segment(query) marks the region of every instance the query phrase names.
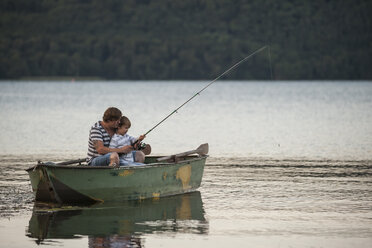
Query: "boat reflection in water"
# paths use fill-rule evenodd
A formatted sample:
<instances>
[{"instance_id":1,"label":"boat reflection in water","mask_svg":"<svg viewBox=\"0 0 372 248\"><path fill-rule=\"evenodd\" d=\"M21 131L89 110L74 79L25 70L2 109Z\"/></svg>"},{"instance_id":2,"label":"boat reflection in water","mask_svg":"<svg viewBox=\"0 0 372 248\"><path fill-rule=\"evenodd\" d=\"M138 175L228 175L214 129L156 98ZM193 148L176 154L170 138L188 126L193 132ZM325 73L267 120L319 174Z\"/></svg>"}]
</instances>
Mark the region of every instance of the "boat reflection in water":
<instances>
[{"instance_id":1,"label":"boat reflection in water","mask_svg":"<svg viewBox=\"0 0 372 248\"><path fill-rule=\"evenodd\" d=\"M33 237L38 244L48 242L53 239L68 239L81 238L81 236L89 236L89 247L108 247L117 245L122 246L126 245L141 246L141 234L169 232L167 233L183 233L204 234L208 233L209 225L204 216L204 210L200 192L196 192L168 197L147 199L140 201L129 201L115 205L99 204L87 207L74 207L76 206L54 208L52 207L43 207L35 205L26 236Z\"/></svg>"}]
</instances>

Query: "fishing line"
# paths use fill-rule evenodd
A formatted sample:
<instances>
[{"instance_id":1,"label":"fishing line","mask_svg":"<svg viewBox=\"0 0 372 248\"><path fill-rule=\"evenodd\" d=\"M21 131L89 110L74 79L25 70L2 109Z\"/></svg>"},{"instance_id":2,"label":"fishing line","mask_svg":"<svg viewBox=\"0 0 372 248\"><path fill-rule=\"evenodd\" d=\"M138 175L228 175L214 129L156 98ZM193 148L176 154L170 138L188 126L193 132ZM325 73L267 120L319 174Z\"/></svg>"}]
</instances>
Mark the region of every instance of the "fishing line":
<instances>
[{"instance_id":1,"label":"fishing line","mask_svg":"<svg viewBox=\"0 0 372 248\"><path fill-rule=\"evenodd\" d=\"M209 83L203 88L191 97L177 108L163 119L152 128L144 134L145 136L157 127L175 113L177 113L177 111L189 102L207 88L214 83L223 76L230 72L232 70L237 67L241 64L247 60L251 57L260 52L266 48L268 48L268 46L264 46L262 47L246 57L241 60L232 66L217 77ZM271 60L270 62L270 69L271 67Z\"/></svg>"}]
</instances>

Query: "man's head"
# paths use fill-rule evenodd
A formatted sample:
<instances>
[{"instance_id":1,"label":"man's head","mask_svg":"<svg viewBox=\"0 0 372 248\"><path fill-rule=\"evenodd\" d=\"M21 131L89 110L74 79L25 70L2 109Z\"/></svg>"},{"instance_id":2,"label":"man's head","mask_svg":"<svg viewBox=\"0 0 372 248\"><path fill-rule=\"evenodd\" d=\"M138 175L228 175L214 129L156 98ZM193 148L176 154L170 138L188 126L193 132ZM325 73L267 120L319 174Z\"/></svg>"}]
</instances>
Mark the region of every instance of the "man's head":
<instances>
[{"instance_id":1,"label":"man's head","mask_svg":"<svg viewBox=\"0 0 372 248\"><path fill-rule=\"evenodd\" d=\"M117 128L118 125L122 114L120 110L114 107L109 107L104 113L103 117L103 121L106 123L111 123L113 128Z\"/></svg>"}]
</instances>

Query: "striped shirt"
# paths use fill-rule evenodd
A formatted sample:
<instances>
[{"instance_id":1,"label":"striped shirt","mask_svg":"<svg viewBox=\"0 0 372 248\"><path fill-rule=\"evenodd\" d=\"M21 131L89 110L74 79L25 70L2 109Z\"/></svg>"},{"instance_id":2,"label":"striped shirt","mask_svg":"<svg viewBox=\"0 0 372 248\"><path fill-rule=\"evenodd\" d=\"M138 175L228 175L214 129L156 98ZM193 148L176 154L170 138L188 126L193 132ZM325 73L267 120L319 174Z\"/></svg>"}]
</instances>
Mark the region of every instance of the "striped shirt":
<instances>
[{"instance_id":1,"label":"striped shirt","mask_svg":"<svg viewBox=\"0 0 372 248\"><path fill-rule=\"evenodd\" d=\"M99 154L95 148L93 141L97 140L98 141L102 141L104 145L104 146L109 147L109 146L111 139L110 135L107 132L101 125L101 124L100 120L91 127L88 144L87 163L90 164L93 158L97 157L102 155L103 154Z\"/></svg>"}]
</instances>

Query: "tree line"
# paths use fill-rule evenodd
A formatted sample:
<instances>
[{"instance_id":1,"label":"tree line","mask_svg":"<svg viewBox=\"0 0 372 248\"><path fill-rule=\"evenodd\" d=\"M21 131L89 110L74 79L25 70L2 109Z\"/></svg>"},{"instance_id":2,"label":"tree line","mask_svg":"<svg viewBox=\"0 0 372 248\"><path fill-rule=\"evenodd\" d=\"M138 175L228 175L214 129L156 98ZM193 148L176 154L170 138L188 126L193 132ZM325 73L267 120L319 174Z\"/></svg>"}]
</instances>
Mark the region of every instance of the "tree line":
<instances>
[{"instance_id":1,"label":"tree line","mask_svg":"<svg viewBox=\"0 0 372 248\"><path fill-rule=\"evenodd\" d=\"M266 45L270 48L254 56L238 69L227 76L228 79L289 80L336 79L372 79L372 24L370 14L372 7L372 0L316 0L312 1L238 0L104 0L1 0L0 5L0 79L18 79L28 77L96 77L106 79L158 80L175 79L209 79L218 75L230 66L259 48Z\"/></svg>"}]
</instances>

